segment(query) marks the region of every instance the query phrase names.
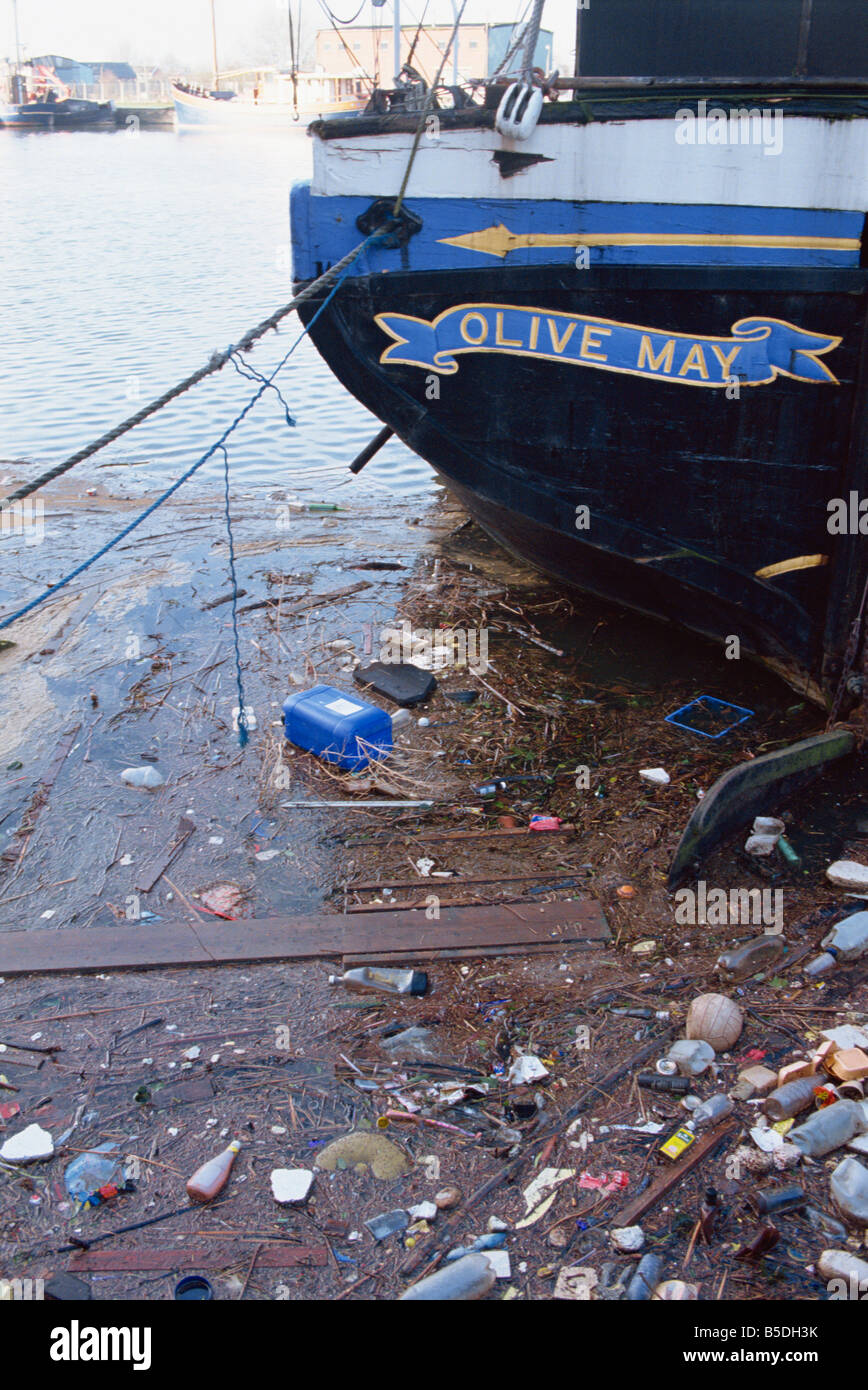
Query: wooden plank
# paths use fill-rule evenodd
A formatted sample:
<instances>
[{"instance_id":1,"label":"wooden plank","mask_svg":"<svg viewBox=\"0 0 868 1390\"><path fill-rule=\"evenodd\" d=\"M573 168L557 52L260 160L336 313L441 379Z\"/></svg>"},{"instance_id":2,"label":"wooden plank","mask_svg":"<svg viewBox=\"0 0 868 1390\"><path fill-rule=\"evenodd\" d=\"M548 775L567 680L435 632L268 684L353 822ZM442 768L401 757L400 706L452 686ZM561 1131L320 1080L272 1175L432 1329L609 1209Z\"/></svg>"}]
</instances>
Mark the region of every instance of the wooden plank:
<instances>
[{"instance_id":1,"label":"wooden plank","mask_svg":"<svg viewBox=\"0 0 868 1390\"><path fill-rule=\"evenodd\" d=\"M380 892L386 889L392 890L413 888L423 890L431 886L447 887L452 886L460 888L465 886L506 882L533 881L541 880L554 882L565 879L575 880L580 876L574 871L538 871L526 874L497 874L492 876L468 878L451 875L444 877L437 875L427 878L418 877L412 880L385 881L380 883L370 882L347 883L344 887L347 893L370 892Z\"/></svg>"},{"instance_id":2,"label":"wooden plank","mask_svg":"<svg viewBox=\"0 0 868 1390\"><path fill-rule=\"evenodd\" d=\"M249 1263L251 1252L249 1246L239 1245L217 1250L201 1247L142 1248L134 1250L104 1250L93 1249L74 1254L70 1259L69 1273L89 1272L116 1273L145 1271L202 1270L221 1270L240 1263ZM275 1244L262 1248L257 1258L257 1268L283 1269L295 1267L322 1267L327 1264L328 1254L326 1247Z\"/></svg>"},{"instance_id":3,"label":"wooden plank","mask_svg":"<svg viewBox=\"0 0 868 1390\"><path fill-rule=\"evenodd\" d=\"M488 947L468 946L459 948L418 951L385 952L361 954L345 954L342 959L344 969L367 965L392 965L443 960L466 960L512 956L523 956L543 955L553 952L578 952L603 951L606 945L604 941L577 940L539 944L505 945Z\"/></svg>"},{"instance_id":4,"label":"wooden plank","mask_svg":"<svg viewBox=\"0 0 868 1390\"><path fill-rule=\"evenodd\" d=\"M367 916L420 910L424 911L428 904L426 898L406 898L391 902L378 903L372 902L351 905L346 908L346 915L360 915ZM508 896L485 902L456 902L455 897L443 897L439 891L435 895L439 900L441 911L447 904L467 908L472 906L479 907L499 907L522 904L534 901L527 896ZM485 896L477 892L471 892L471 897ZM545 891L555 891L554 887Z\"/></svg>"},{"instance_id":5,"label":"wooden plank","mask_svg":"<svg viewBox=\"0 0 868 1390\"><path fill-rule=\"evenodd\" d=\"M427 844L428 842L478 839L498 839L520 836L527 840L532 840L542 836L558 835L577 832L581 828L574 823L562 824L557 830L541 831L532 831L529 826L482 830L468 829L449 831L434 831L423 828L403 829L397 828L390 834L376 834L368 837L346 838L341 842L347 847L363 847L379 844L387 844L402 838L412 838Z\"/></svg>"},{"instance_id":6,"label":"wooden plank","mask_svg":"<svg viewBox=\"0 0 868 1390\"><path fill-rule=\"evenodd\" d=\"M152 859L150 863L138 871L135 886L140 892L149 893L162 876L172 864L196 828L193 822L185 816L180 816L174 836L170 843Z\"/></svg>"},{"instance_id":7,"label":"wooden plank","mask_svg":"<svg viewBox=\"0 0 868 1390\"><path fill-rule=\"evenodd\" d=\"M354 916L320 914L301 917L199 922L194 926L179 920L106 928L0 932L0 975L98 971L110 969L252 961L333 958L349 953L420 952L459 948L540 945L555 946L575 940L611 940L601 904L590 898L510 906L441 906L439 918L431 921L422 910Z\"/></svg>"}]
</instances>

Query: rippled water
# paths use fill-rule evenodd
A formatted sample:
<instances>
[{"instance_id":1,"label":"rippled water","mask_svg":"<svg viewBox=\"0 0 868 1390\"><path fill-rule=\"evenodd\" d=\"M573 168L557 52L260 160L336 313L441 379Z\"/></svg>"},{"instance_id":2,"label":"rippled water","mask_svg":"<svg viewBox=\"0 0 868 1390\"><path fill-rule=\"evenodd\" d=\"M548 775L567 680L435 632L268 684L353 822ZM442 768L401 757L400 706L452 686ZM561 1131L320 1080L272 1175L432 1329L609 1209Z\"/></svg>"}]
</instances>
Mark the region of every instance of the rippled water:
<instances>
[{"instance_id":1,"label":"rippled water","mask_svg":"<svg viewBox=\"0 0 868 1390\"><path fill-rule=\"evenodd\" d=\"M159 132L0 133L0 256L0 458L58 462L181 378L291 297L288 198L291 183L310 176L311 143L303 129L285 133L218 135ZM343 389L306 339L278 379L297 424L288 430L279 400L270 391L232 438L230 458L234 478L242 484L272 483L322 495L348 484L346 465L381 426ZM78 474L135 492L171 481L221 433L254 389L230 366L87 463ZM432 475L426 464L393 439L364 472L365 482L407 494L430 490ZM278 336L270 335L249 359L262 372L274 366L300 331L291 317ZM213 485L223 464L210 461L198 477ZM101 471L98 465L135 464Z\"/></svg>"}]
</instances>

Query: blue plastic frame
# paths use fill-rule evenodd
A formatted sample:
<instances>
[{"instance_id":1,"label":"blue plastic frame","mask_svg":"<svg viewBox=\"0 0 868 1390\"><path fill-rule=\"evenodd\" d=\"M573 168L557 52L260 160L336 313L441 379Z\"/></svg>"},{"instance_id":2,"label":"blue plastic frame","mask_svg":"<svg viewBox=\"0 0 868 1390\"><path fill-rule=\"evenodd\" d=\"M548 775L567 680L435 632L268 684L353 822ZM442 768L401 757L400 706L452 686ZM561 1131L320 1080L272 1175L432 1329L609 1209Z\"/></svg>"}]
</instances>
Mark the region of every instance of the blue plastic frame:
<instances>
[{"instance_id":1,"label":"blue plastic frame","mask_svg":"<svg viewBox=\"0 0 868 1390\"><path fill-rule=\"evenodd\" d=\"M701 695L665 717L665 721L694 734L713 740L718 740L755 715L755 711L709 695ZM681 716L688 715L700 703L716 711L729 710L737 712L742 716L716 733L709 733L682 720Z\"/></svg>"}]
</instances>

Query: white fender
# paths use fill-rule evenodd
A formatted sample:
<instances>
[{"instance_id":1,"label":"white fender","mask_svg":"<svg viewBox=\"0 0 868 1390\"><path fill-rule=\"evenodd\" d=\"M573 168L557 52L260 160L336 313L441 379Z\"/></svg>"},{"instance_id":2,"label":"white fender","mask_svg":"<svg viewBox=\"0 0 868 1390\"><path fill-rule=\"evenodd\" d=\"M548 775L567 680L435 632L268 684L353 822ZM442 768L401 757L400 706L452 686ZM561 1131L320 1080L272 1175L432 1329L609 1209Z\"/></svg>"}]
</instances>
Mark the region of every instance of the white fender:
<instances>
[{"instance_id":1,"label":"white fender","mask_svg":"<svg viewBox=\"0 0 868 1390\"><path fill-rule=\"evenodd\" d=\"M522 83L514 83L509 86L502 99L495 118L495 126L502 135L519 140L525 140L531 135L538 122L543 102L543 93L541 88Z\"/></svg>"}]
</instances>

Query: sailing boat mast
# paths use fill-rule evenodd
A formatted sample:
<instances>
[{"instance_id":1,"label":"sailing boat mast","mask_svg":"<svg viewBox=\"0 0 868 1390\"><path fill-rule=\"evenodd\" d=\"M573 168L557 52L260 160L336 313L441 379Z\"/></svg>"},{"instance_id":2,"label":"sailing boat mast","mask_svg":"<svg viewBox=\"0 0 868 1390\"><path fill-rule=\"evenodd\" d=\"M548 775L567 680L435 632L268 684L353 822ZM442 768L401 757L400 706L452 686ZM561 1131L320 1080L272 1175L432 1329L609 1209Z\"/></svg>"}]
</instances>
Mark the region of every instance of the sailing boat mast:
<instances>
[{"instance_id":1,"label":"sailing boat mast","mask_svg":"<svg viewBox=\"0 0 868 1390\"><path fill-rule=\"evenodd\" d=\"M393 73L396 80L400 76L402 66L401 45L400 0L393 0Z\"/></svg>"},{"instance_id":2,"label":"sailing boat mast","mask_svg":"<svg viewBox=\"0 0 868 1390\"><path fill-rule=\"evenodd\" d=\"M18 18L18 7L17 0L13 0L13 10L15 37L16 63L16 76L20 76L21 59L20 42Z\"/></svg>"},{"instance_id":3,"label":"sailing boat mast","mask_svg":"<svg viewBox=\"0 0 868 1390\"><path fill-rule=\"evenodd\" d=\"M11 86L11 98L14 103L23 102L25 95L23 88L24 84L21 74L21 53L19 29L17 0L12 0L15 38L15 46L16 60L15 71Z\"/></svg>"},{"instance_id":4,"label":"sailing boat mast","mask_svg":"<svg viewBox=\"0 0 868 1390\"><path fill-rule=\"evenodd\" d=\"M216 20L215 9L215 0L211 0L212 49L214 90L219 90L219 75L217 49Z\"/></svg>"}]
</instances>

